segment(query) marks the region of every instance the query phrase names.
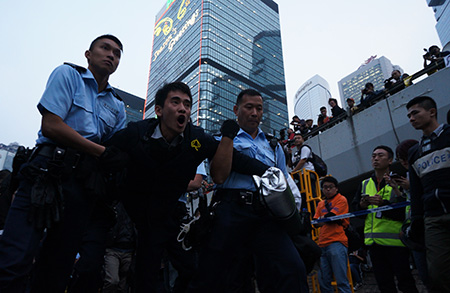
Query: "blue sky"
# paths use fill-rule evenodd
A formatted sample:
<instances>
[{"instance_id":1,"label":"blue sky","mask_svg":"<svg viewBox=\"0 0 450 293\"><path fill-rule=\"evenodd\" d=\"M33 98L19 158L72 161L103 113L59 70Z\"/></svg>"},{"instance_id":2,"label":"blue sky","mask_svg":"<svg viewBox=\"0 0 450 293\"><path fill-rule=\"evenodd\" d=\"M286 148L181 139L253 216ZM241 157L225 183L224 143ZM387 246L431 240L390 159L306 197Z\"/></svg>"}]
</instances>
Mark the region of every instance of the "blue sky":
<instances>
[{"instance_id":1,"label":"blue sky","mask_svg":"<svg viewBox=\"0 0 450 293\"><path fill-rule=\"evenodd\" d=\"M7 144L17 142L26 146L33 146L40 126L40 116L36 107L45 87L48 76L55 67L66 61L86 66L84 52L95 37L107 33L116 35L124 43L124 53L117 71L109 78L112 85L143 98L146 94L155 16L166 2L157 0L136 1L98 0L93 1L79 0L75 1L57 0L30 1L0 0L0 61L0 142ZM421 69L423 48L435 44L441 46L435 30L435 21L432 9L428 7L425 0L379 0L375 1L353 0L340 1L330 0L315 1L275 0L279 5L288 100L292 101L296 91L304 82L315 74L319 74L329 82L333 97L338 97L337 81L355 70L371 55L385 56L411 74ZM293 115L291 106L289 116Z\"/></svg>"}]
</instances>

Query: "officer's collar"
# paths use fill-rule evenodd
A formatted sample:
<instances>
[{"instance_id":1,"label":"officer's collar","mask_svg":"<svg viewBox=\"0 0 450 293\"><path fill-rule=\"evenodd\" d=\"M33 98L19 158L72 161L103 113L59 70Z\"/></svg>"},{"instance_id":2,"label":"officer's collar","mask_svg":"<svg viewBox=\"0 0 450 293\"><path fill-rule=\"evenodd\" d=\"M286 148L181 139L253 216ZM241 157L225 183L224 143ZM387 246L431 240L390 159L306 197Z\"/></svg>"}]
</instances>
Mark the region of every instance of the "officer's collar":
<instances>
[{"instance_id":1,"label":"officer's collar","mask_svg":"<svg viewBox=\"0 0 450 293\"><path fill-rule=\"evenodd\" d=\"M249 137L253 137L252 136L241 128L240 128L237 134L237 136L245 135ZM258 127L258 131L257 135L255 138L259 136L262 136L263 139L265 139L265 136L263 131L259 128Z\"/></svg>"},{"instance_id":2,"label":"officer's collar","mask_svg":"<svg viewBox=\"0 0 450 293\"><path fill-rule=\"evenodd\" d=\"M444 128L444 124L440 124L429 136L425 136L425 134L422 138L422 140L424 140L432 138L439 137L442 132L443 132Z\"/></svg>"},{"instance_id":3,"label":"officer's collar","mask_svg":"<svg viewBox=\"0 0 450 293\"><path fill-rule=\"evenodd\" d=\"M91 71L90 71L88 67L85 71L79 73L83 79L93 79L97 84L97 82ZM112 86L108 82L104 91L109 92L111 92L115 97L119 97L115 91L114 90Z\"/></svg>"}]
</instances>

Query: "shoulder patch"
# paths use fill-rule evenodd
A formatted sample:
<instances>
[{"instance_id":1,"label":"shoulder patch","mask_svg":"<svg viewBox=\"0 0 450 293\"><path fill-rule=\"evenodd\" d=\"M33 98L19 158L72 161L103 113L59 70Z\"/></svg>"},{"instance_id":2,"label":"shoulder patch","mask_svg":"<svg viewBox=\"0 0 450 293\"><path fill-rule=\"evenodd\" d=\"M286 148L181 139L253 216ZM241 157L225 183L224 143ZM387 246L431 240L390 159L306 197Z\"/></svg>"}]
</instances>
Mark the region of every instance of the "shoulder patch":
<instances>
[{"instance_id":1,"label":"shoulder patch","mask_svg":"<svg viewBox=\"0 0 450 293\"><path fill-rule=\"evenodd\" d=\"M71 63L67 62L64 62L64 65L66 65L70 66L75 69L81 74L81 73L85 73L87 70L87 69L81 66Z\"/></svg>"}]
</instances>

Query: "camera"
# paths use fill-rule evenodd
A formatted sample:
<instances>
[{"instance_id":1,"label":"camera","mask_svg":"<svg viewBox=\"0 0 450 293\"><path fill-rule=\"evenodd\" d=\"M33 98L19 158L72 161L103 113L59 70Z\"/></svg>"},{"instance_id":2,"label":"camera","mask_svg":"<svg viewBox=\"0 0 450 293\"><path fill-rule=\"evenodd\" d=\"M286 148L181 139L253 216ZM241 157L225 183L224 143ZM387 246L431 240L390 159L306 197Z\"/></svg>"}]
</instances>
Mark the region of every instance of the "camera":
<instances>
[{"instance_id":1,"label":"camera","mask_svg":"<svg viewBox=\"0 0 450 293\"><path fill-rule=\"evenodd\" d=\"M423 56L423 58L428 60L429 59L433 58L433 56L426 48L422 49L426 52Z\"/></svg>"},{"instance_id":2,"label":"camera","mask_svg":"<svg viewBox=\"0 0 450 293\"><path fill-rule=\"evenodd\" d=\"M288 147L290 147L294 144L295 140L296 139L289 139L289 141L288 139L286 143Z\"/></svg>"},{"instance_id":3,"label":"camera","mask_svg":"<svg viewBox=\"0 0 450 293\"><path fill-rule=\"evenodd\" d=\"M402 177L398 174L394 173L391 172L389 175L391 179L398 179Z\"/></svg>"}]
</instances>

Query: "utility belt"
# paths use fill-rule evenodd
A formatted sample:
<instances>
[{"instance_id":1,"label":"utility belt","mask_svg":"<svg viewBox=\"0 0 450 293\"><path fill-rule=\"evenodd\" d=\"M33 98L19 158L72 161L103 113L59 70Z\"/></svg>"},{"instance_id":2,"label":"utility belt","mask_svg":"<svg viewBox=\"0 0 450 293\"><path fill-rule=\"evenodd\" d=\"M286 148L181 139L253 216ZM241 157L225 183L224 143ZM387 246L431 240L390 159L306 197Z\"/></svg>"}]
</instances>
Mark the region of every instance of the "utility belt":
<instances>
[{"instance_id":1,"label":"utility belt","mask_svg":"<svg viewBox=\"0 0 450 293\"><path fill-rule=\"evenodd\" d=\"M260 205L260 203L259 199L260 195L258 191L252 191L241 189L217 189L214 195L214 200L217 201L236 201L242 204L247 205Z\"/></svg>"},{"instance_id":2,"label":"utility belt","mask_svg":"<svg viewBox=\"0 0 450 293\"><path fill-rule=\"evenodd\" d=\"M81 163L85 156L81 153L73 149L69 148L64 148L49 144L45 144L43 145L38 145L33 151L30 157L30 161L34 159L37 156L41 156L57 161L64 163L64 173L71 173Z\"/></svg>"},{"instance_id":3,"label":"utility belt","mask_svg":"<svg viewBox=\"0 0 450 293\"><path fill-rule=\"evenodd\" d=\"M98 165L97 159L94 157L78 151L72 148L62 147L50 144L44 144L42 145L38 145L33 151L30 157L30 165L35 165L33 161L37 156L48 158L47 163L49 166L53 166L52 170L41 166L37 169L43 171L47 170L54 175L62 179L66 179L72 176L85 188L85 192L97 195L106 195L106 186L105 179Z\"/></svg>"}]
</instances>

